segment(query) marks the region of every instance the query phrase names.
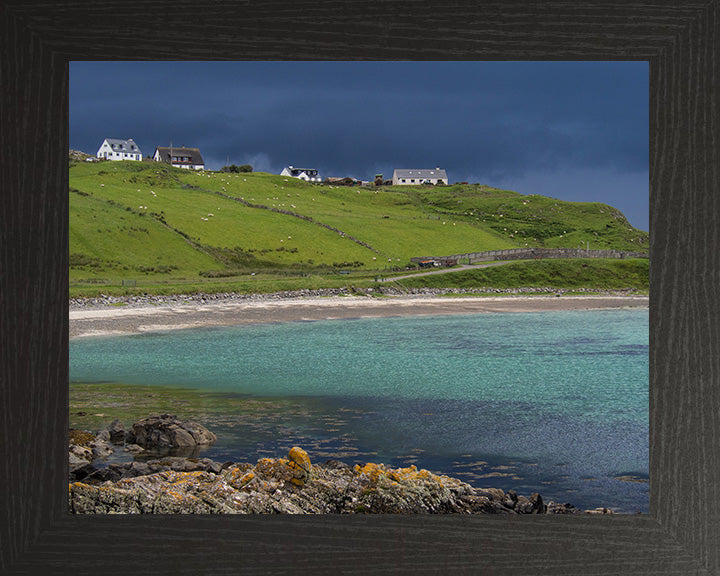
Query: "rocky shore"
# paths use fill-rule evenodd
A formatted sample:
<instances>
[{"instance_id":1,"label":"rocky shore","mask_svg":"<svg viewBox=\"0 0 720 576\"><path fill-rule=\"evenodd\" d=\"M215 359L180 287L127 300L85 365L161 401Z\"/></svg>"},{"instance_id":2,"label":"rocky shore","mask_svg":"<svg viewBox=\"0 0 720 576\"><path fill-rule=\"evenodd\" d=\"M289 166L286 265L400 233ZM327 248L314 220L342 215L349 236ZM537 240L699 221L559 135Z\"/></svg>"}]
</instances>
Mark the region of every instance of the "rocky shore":
<instances>
[{"instance_id":1,"label":"rocky shore","mask_svg":"<svg viewBox=\"0 0 720 576\"><path fill-rule=\"evenodd\" d=\"M195 457L201 447L215 442L215 435L200 424L180 420L169 414L160 414L137 421L127 432L118 420L96 433L70 429L69 442L69 511L76 514L97 513L226 513L235 514L272 513L400 513L521 514L600 514L613 512L604 508L583 511L567 503L545 502L540 494L534 493L528 497L495 488L475 488L459 480L414 467L394 468L374 463L350 466L335 459L315 464L301 447L293 447L285 457L260 459L256 463L220 462ZM116 451L127 452L127 462L106 464L104 460Z\"/></svg>"},{"instance_id":2,"label":"rocky shore","mask_svg":"<svg viewBox=\"0 0 720 576\"><path fill-rule=\"evenodd\" d=\"M497 288L412 288L402 289L390 286L374 288L361 288L307 289L269 293L236 293L232 292L161 295L150 295L118 296L102 295L92 298L70 298L70 310L123 306L142 307L150 305L199 304L230 302L256 302L303 298L343 296L383 296L426 297L463 294L523 296L542 295L553 295L560 296L570 294L577 295L612 296L631 296L639 294L634 290L602 290L578 288L570 290L555 288L529 287L505 289Z\"/></svg>"}]
</instances>

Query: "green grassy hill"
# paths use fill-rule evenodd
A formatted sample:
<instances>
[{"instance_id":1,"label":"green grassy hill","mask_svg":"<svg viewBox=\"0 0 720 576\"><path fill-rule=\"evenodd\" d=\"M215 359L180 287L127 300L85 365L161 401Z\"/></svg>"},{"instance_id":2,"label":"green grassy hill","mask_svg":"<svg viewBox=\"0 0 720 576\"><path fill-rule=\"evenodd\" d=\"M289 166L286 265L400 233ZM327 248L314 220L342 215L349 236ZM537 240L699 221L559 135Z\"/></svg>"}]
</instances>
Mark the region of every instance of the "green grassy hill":
<instances>
[{"instance_id":1,"label":"green grassy hill","mask_svg":"<svg viewBox=\"0 0 720 576\"><path fill-rule=\"evenodd\" d=\"M305 277L303 286L314 283L307 279L352 270L354 276L367 276L406 266L412 256L441 255L528 246L571 247L611 248L636 251L648 249L648 234L632 227L618 210L604 204L564 202L539 196L527 196L477 185L460 185L440 187L340 187L305 183L296 179L263 173L191 172L151 162L70 162L70 281L77 294L90 285L119 284L122 279L135 279L138 283L177 286L224 282L249 280L251 274L256 285L271 278Z\"/></svg>"},{"instance_id":2,"label":"green grassy hill","mask_svg":"<svg viewBox=\"0 0 720 576\"><path fill-rule=\"evenodd\" d=\"M614 259L592 258L593 259L551 260L512 262L493 267L470 270L460 270L452 273L433 275L402 280L402 286L408 288L419 287L442 288L469 288L488 287L506 289L522 287L609 290L618 289L630 289L647 292L649 283L649 261L645 259Z\"/></svg>"}]
</instances>

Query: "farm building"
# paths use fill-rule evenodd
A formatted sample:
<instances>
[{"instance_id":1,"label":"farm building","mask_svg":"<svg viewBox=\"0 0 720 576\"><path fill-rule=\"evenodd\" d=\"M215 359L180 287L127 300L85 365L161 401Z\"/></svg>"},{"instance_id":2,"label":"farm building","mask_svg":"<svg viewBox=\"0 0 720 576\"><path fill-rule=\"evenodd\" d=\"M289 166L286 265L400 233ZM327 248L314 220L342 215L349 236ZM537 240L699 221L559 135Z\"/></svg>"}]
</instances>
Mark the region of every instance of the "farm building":
<instances>
[{"instance_id":1,"label":"farm building","mask_svg":"<svg viewBox=\"0 0 720 576\"><path fill-rule=\"evenodd\" d=\"M393 185L406 185L435 184L441 183L448 184L448 178L446 172L438 167L434 169L398 169L394 170L392 181Z\"/></svg>"},{"instance_id":2,"label":"farm building","mask_svg":"<svg viewBox=\"0 0 720 576\"><path fill-rule=\"evenodd\" d=\"M155 153L153 157L153 160L170 164L173 166L189 169L200 170L204 170L204 161L198 148L174 147L172 145L169 147L156 147Z\"/></svg>"},{"instance_id":3,"label":"farm building","mask_svg":"<svg viewBox=\"0 0 720 576\"><path fill-rule=\"evenodd\" d=\"M318 170L314 169L300 168L296 168L292 166L288 166L281 171L280 175L301 179L308 182L321 182L322 180L318 172Z\"/></svg>"},{"instance_id":4,"label":"farm building","mask_svg":"<svg viewBox=\"0 0 720 576\"><path fill-rule=\"evenodd\" d=\"M362 183L361 181L355 178L347 176L349 177L327 177L324 182L328 184L336 185L338 186L342 185L347 186L351 186L358 185Z\"/></svg>"},{"instance_id":5,"label":"farm building","mask_svg":"<svg viewBox=\"0 0 720 576\"><path fill-rule=\"evenodd\" d=\"M127 160L142 161L142 152L133 139L125 139L105 138L97 152L96 157L100 159L112 160L116 161Z\"/></svg>"}]
</instances>

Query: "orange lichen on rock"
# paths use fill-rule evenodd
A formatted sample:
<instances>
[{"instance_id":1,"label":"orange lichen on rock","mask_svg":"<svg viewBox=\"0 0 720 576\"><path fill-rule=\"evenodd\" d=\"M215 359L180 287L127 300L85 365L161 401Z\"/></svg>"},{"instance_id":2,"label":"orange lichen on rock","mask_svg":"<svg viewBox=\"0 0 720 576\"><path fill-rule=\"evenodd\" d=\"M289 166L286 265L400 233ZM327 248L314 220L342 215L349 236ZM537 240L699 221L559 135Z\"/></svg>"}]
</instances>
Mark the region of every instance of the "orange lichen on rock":
<instances>
[{"instance_id":1,"label":"orange lichen on rock","mask_svg":"<svg viewBox=\"0 0 720 576\"><path fill-rule=\"evenodd\" d=\"M371 484L377 484L380 477L385 471L383 465L379 465L375 463L368 463L363 466L356 465L354 469L360 475L364 475L368 479Z\"/></svg>"},{"instance_id":2,"label":"orange lichen on rock","mask_svg":"<svg viewBox=\"0 0 720 576\"><path fill-rule=\"evenodd\" d=\"M69 432L68 439L70 444L74 444L82 446L87 446L96 439L95 435L89 432L81 430L74 429L70 429Z\"/></svg>"},{"instance_id":3,"label":"orange lichen on rock","mask_svg":"<svg viewBox=\"0 0 720 576\"><path fill-rule=\"evenodd\" d=\"M434 481L442 484L441 478L424 469L418 470L416 466L412 465L406 468L388 469L384 464L368 463L363 466L355 465L354 470L359 475L364 475L371 485L376 485L382 480L388 480L394 483L401 484L408 484L416 482L419 480L428 481Z\"/></svg>"},{"instance_id":4,"label":"orange lichen on rock","mask_svg":"<svg viewBox=\"0 0 720 576\"><path fill-rule=\"evenodd\" d=\"M288 459L280 458L275 459L271 458L263 458L257 461L255 468L255 473L265 478L270 479L288 481L294 476L288 465Z\"/></svg>"},{"instance_id":5,"label":"orange lichen on rock","mask_svg":"<svg viewBox=\"0 0 720 576\"><path fill-rule=\"evenodd\" d=\"M298 447L294 447L289 451L288 458L288 467L293 471L293 476L289 481L297 486L301 486L308 482L311 478L312 472L312 465L308 455L304 450Z\"/></svg>"}]
</instances>

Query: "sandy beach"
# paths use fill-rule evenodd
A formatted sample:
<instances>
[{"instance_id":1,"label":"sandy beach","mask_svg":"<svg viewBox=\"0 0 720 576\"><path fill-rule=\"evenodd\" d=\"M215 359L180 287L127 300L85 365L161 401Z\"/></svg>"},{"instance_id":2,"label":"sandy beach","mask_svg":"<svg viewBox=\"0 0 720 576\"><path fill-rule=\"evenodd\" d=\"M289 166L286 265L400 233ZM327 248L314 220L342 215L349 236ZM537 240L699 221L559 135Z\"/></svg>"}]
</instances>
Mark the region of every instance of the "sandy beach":
<instances>
[{"instance_id":1,"label":"sandy beach","mask_svg":"<svg viewBox=\"0 0 720 576\"><path fill-rule=\"evenodd\" d=\"M398 296L380 298L349 296L291 298L265 300L178 304L163 304L128 307L88 307L70 310L70 338L144 333L180 329L253 323L306 321L371 317L513 312L529 312L596 309L647 308L649 304L648 296L539 296L466 297Z\"/></svg>"}]
</instances>

